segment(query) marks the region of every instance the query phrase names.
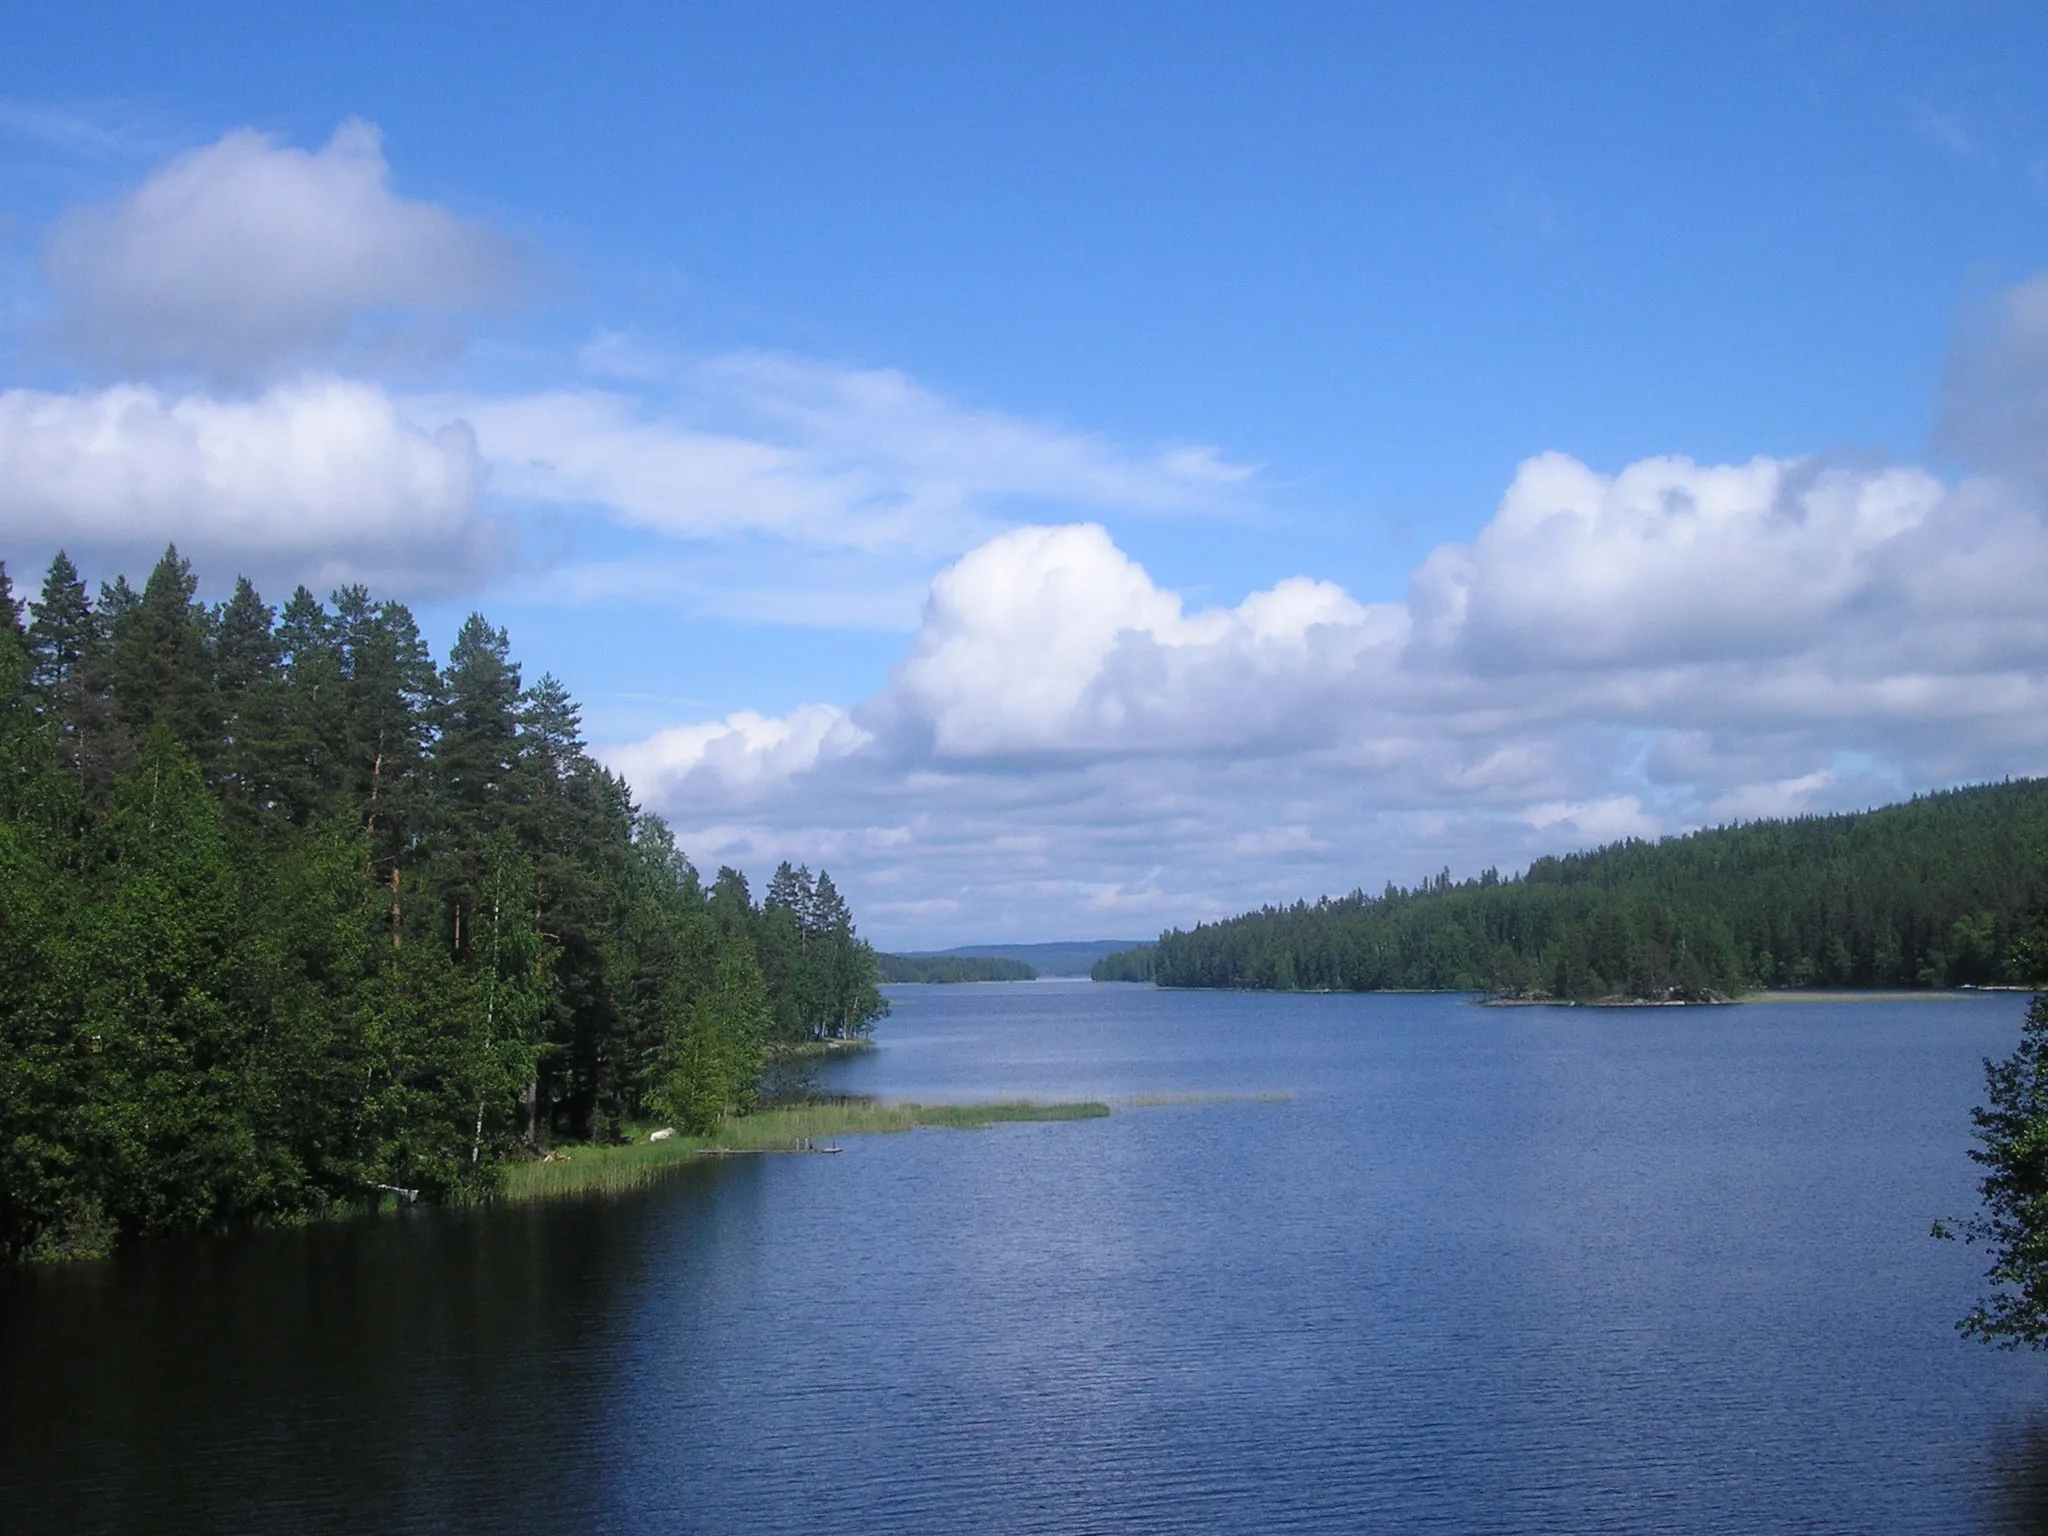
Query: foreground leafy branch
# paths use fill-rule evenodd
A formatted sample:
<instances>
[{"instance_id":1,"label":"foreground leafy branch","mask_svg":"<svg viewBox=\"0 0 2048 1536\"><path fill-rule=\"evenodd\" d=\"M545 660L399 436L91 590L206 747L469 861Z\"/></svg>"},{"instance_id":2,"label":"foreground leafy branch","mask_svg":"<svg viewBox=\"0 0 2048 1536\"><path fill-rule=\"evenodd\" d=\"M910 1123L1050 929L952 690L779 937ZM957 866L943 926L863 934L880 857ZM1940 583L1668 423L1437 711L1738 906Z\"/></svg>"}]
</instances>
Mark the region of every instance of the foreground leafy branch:
<instances>
[{"instance_id":1,"label":"foreground leafy branch","mask_svg":"<svg viewBox=\"0 0 2048 1536\"><path fill-rule=\"evenodd\" d=\"M2048 994L2031 1003L2017 1049L2002 1062L1985 1062L1988 1104L1972 1111L1979 1145L1970 1156L1986 1170L1980 1184L1983 1214L1961 1227L1967 1241L1987 1246L1993 1259L1986 1276L1993 1289L1957 1326L1964 1334L2007 1347L2048 1347ZM1937 1222L1936 1236L1949 1236L1946 1226Z\"/></svg>"}]
</instances>

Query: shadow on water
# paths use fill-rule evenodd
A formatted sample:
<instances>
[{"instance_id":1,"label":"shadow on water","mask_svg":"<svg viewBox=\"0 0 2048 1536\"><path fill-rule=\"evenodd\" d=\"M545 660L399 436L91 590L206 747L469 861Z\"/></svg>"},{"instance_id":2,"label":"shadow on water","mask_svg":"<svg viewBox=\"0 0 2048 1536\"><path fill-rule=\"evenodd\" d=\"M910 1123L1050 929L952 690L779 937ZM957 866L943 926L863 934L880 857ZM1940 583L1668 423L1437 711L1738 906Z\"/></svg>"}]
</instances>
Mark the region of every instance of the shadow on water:
<instances>
[{"instance_id":1,"label":"shadow on water","mask_svg":"<svg viewBox=\"0 0 2048 1536\"><path fill-rule=\"evenodd\" d=\"M1991 1457L1993 1485L1992 1509L1993 1529L2003 1536L2048 1536L2048 1416L2037 1416L2020 1428L2006 1432L1995 1440Z\"/></svg>"},{"instance_id":2,"label":"shadow on water","mask_svg":"<svg viewBox=\"0 0 2048 1536\"><path fill-rule=\"evenodd\" d=\"M642 1197L467 1211L427 1211L224 1241L157 1244L108 1262L0 1272L0 1503L25 1531L589 1529L604 1455L596 1404L608 1387L609 1351L648 1264L646 1203L685 1196L689 1185L746 1179L745 1170L688 1170Z\"/></svg>"}]
</instances>

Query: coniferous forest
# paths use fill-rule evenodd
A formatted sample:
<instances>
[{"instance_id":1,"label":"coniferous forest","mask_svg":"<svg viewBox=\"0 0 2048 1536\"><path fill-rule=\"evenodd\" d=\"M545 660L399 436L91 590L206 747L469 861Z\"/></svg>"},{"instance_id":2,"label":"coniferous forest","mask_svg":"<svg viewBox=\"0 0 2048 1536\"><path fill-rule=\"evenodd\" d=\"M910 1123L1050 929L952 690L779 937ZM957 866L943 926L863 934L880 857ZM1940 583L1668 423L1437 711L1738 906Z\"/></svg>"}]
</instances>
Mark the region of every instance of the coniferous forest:
<instances>
[{"instance_id":1,"label":"coniferous forest","mask_svg":"<svg viewBox=\"0 0 2048 1536\"><path fill-rule=\"evenodd\" d=\"M646 1116L702 1132L753 1104L766 1067L801 1058L808 1043L864 1033L882 1010L876 962L827 874L781 866L757 904L742 873L724 867L706 887L665 826L584 750L577 706L551 675L527 685L503 632L473 614L438 667L406 608L350 586L323 603L302 587L276 612L243 580L225 603L201 604L193 572L171 549L138 592L119 578L92 597L64 554L25 604L0 576L0 1257L98 1251L123 1238L228 1228L360 1206L391 1190L431 1198L488 1193L500 1164L562 1139L607 1139Z\"/></svg>"},{"instance_id":2,"label":"coniferous forest","mask_svg":"<svg viewBox=\"0 0 2048 1536\"><path fill-rule=\"evenodd\" d=\"M884 983L950 984L1036 980L1036 969L1023 962L999 956L903 955L883 953L878 955L881 978Z\"/></svg>"},{"instance_id":3,"label":"coniferous forest","mask_svg":"<svg viewBox=\"0 0 2048 1536\"><path fill-rule=\"evenodd\" d=\"M1098 980L1154 980L1165 986L1293 990L1469 989L1535 999L1709 1000L1760 987L1937 987L2032 983L2048 977L2048 780L2023 780L1935 794L1870 812L1763 821L1649 842L1634 839L1581 854L1539 859L1521 876L1503 879L1494 871L1454 884L1447 872L1417 887L1276 907L1163 935L1154 948L1106 957L1093 971Z\"/></svg>"}]
</instances>

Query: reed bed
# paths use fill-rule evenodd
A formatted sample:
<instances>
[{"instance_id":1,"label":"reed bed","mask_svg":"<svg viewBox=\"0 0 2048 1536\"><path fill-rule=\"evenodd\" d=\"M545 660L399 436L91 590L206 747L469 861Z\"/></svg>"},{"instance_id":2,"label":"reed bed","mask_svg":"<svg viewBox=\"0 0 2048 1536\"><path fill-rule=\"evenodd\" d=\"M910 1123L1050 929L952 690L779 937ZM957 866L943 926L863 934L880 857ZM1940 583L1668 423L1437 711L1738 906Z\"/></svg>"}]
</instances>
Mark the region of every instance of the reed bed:
<instances>
[{"instance_id":1,"label":"reed bed","mask_svg":"<svg viewBox=\"0 0 2048 1536\"><path fill-rule=\"evenodd\" d=\"M652 1127L634 1127L623 1145L575 1144L556 1149L547 1159L507 1165L496 1200L520 1202L586 1194L619 1194L641 1187L687 1163L711 1156L816 1151L840 1135L900 1133L921 1127L976 1129L1000 1123L1078 1120L1107 1116L1110 1106L1099 1102L1004 1101L958 1104L845 1100L786 1105L727 1119L712 1137L677 1136L657 1142L647 1139Z\"/></svg>"}]
</instances>

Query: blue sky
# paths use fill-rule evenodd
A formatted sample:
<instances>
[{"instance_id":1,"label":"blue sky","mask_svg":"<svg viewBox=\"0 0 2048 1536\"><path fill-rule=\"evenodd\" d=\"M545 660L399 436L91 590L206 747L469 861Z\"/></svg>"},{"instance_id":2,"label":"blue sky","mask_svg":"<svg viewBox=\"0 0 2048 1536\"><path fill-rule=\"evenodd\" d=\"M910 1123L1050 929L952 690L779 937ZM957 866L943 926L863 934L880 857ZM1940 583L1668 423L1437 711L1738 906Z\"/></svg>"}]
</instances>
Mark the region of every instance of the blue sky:
<instances>
[{"instance_id":1,"label":"blue sky","mask_svg":"<svg viewBox=\"0 0 2048 1536\"><path fill-rule=\"evenodd\" d=\"M1138 933L1239 907L1739 816L1858 805L1950 781L2044 768L2042 634L2011 593L2048 566L2034 456L2048 327L2033 276L2048 263L2048 19L2031 7L1038 6L358 7L280 23L269 7L17 7L0 64L0 546L19 580L64 542L92 575L139 568L171 536L218 590L245 564L270 596L355 575L412 602L437 643L478 606L584 700L590 736L679 827L700 863L825 862L887 944Z\"/></svg>"}]
</instances>

